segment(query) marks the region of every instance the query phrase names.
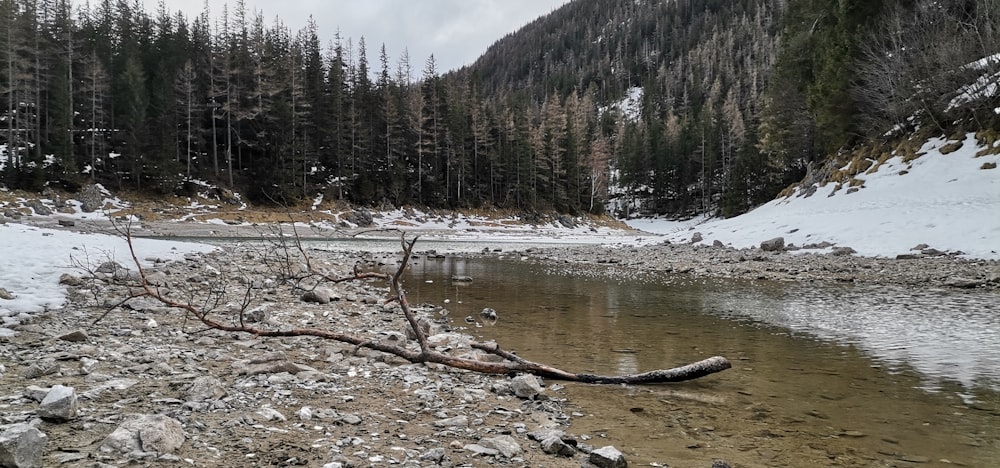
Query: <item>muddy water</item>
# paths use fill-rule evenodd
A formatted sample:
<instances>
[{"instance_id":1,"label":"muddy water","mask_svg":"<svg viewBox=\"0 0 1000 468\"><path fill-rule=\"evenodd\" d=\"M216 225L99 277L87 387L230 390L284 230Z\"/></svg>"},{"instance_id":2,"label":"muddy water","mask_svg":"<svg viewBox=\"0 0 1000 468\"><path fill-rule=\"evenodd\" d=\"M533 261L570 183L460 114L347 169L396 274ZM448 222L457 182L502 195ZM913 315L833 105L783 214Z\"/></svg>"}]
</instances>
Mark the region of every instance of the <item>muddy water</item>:
<instances>
[{"instance_id":1,"label":"muddy water","mask_svg":"<svg viewBox=\"0 0 1000 468\"><path fill-rule=\"evenodd\" d=\"M717 457L739 466L1000 466L1000 296L983 294L726 281L694 281L668 276L627 283L566 275L550 267L514 260L448 258L417 258L405 283L411 303L428 302L446 306L458 326L487 306L496 309L500 319L494 324L470 324L467 331L484 339L493 339L523 356L575 372L614 374L642 372L684 364L718 354L732 359L735 368L691 382L656 386L593 386L547 382L566 386L552 396L569 398L568 410L575 413L569 432L589 437L591 446L616 445L635 466L707 467ZM451 282L452 274L473 277L472 283Z\"/></svg>"}]
</instances>

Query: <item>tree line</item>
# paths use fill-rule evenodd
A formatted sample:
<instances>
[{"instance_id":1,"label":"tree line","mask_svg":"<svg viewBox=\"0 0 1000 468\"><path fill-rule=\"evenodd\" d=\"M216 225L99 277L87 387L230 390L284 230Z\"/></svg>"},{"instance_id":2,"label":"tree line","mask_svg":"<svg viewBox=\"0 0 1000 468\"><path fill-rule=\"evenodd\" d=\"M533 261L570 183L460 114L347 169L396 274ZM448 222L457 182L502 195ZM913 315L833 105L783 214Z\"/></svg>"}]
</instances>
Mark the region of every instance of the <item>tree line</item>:
<instances>
[{"instance_id":1,"label":"tree line","mask_svg":"<svg viewBox=\"0 0 1000 468\"><path fill-rule=\"evenodd\" d=\"M526 98L496 102L483 98L476 80L441 76L431 55L417 71L406 53L392 61L382 45L372 65L366 40L337 37L325 47L321 45L316 21L295 33L279 20L267 24L259 12L249 12L242 0L220 12L205 11L192 20L167 10L162 1L155 15L146 13L138 0L108 0L76 7L68 0L0 0L0 82L2 93L0 140L8 155L2 181L10 188L36 189L56 181L70 187L93 180L113 188L159 193L183 193L202 180L246 194L253 202L288 203L321 195L365 205L418 205L453 208L489 206L514 209L555 209L568 212L601 211L606 197L610 152L597 124L596 102L585 93L539 101Z\"/></svg>"},{"instance_id":2,"label":"tree line","mask_svg":"<svg viewBox=\"0 0 1000 468\"><path fill-rule=\"evenodd\" d=\"M989 91L1000 75L999 0L887 0L684 0L629 2L610 0L577 0L498 41L471 68L483 78L483 89L495 97L526 91L537 96L595 87L599 104L605 107L635 87L644 90L638 114L604 119L604 134L610 135L617 192L611 196L618 207L685 218L698 214L733 216L769 200L819 166L830 164L864 146L883 146L918 131L941 134L998 127L1000 95Z\"/></svg>"}]
</instances>

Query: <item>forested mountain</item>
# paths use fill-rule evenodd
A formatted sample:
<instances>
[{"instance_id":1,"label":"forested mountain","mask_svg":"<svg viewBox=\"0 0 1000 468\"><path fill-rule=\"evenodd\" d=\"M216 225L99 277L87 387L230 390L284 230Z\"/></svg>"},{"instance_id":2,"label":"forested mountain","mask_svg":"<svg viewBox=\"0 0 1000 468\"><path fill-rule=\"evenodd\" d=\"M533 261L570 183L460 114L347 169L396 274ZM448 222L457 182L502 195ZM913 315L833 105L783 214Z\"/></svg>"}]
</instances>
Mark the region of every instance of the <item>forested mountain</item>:
<instances>
[{"instance_id":1,"label":"forested mountain","mask_svg":"<svg viewBox=\"0 0 1000 468\"><path fill-rule=\"evenodd\" d=\"M80 5L66 0L0 0L0 162L4 187L37 190L56 183L68 188L95 181L112 188L155 193L186 193L199 181L231 189L261 203L288 203L318 195L372 206L495 207L510 209L603 212L607 207L683 217L700 213L734 215L768 199L816 165L863 145L880 144L911 130L997 129L1000 0L890 0L879 2L860 0L576 0L497 41L474 65L441 75L433 58L388 57L383 46L373 55L363 38L337 38L329 45L320 45L318 24L293 32L279 20L268 23L241 0L225 10L189 18L161 7L150 16L137 0L104 0Z\"/></svg>"}]
</instances>

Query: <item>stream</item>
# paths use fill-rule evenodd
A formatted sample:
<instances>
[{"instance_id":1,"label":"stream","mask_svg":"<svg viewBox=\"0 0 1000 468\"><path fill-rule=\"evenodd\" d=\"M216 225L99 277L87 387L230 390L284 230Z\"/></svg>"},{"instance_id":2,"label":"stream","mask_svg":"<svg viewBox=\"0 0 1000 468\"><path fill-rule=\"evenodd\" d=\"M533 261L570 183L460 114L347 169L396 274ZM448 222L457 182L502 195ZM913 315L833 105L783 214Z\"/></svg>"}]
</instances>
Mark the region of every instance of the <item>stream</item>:
<instances>
[{"instance_id":1,"label":"stream","mask_svg":"<svg viewBox=\"0 0 1000 468\"><path fill-rule=\"evenodd\" d=\"M688 383L646 386L596 386L550 381L552 398L568 398L567 409L573 416L569 432L583 436L593 446L616 445L634 465L707 467L715 457L743 466L993 466L1000 457L1000 299L995 293L918 290L877 286L797 284L751 281L694 279L664 274L628 282L569 275L556 266L517 259L424 256L415 258L403 284L412 304L427 302L447 307L454 324L483 340L493 340L524 357L577 373L628 374L678 366L716 355L727 356L735 367ZM485 307L496 309L499 319L493 324L478 315ZM450 281L455 275L472 277L471 283Z\"/></svg>"}]
</instances>

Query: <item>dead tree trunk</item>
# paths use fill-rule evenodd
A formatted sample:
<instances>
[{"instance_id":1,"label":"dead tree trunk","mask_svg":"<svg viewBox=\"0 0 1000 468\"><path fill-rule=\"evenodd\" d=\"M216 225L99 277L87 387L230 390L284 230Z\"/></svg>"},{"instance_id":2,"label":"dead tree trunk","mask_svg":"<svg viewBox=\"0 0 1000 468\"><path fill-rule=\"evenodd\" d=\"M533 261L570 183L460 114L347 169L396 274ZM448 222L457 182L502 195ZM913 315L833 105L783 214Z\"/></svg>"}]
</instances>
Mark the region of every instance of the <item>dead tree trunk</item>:
<instances>
[{"instance_id":1,"label":"dead tree trunk","mask_svg":"<svg viewBox=\"0 0 1000 468\"><path fill-rule=\"evenodd\" d=\"M212 318L207 311L193 304L169 298L147 282L146 275L135 252L130 234L126 230L121 232L126 236L133 260L140 273L141 289L133 297L150 297L169 307L182 310L208 327L222 331L247 333L260 337L299 337L308 336L341 342L394 355L413 363L434 363L460 369L490 374L528 373L546 378L595 384L653 384L686 381L728 369L732 366L726 358L717 356L679 367L632 375L606 376L573 373L543 364L526 360L511 352L501 349L497 343L472 343L473 348L502 357L502 362L492 362L454 356L434 350L430 345L416 315L411 309L401 285L400 279L411 257L417 238L407 242L404 235L401 241L404 258L394 275L377 272L362 272L356 269L351 277L338 278L315 270L297 237L294 245L305 258L309 272L328 282L341 282L371 278L380 278L389 281L392 293L390 301L397 303L415 335L419 350L373 340L331 330L312 328L297 328L281 330L270 330L248 325L241 310L237 324L227 324Z\"/></svg>"}]
</instances>

